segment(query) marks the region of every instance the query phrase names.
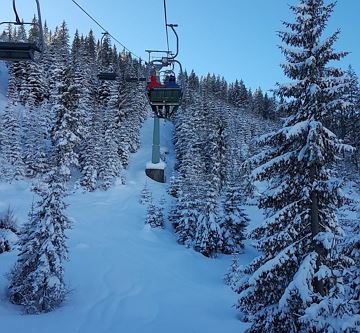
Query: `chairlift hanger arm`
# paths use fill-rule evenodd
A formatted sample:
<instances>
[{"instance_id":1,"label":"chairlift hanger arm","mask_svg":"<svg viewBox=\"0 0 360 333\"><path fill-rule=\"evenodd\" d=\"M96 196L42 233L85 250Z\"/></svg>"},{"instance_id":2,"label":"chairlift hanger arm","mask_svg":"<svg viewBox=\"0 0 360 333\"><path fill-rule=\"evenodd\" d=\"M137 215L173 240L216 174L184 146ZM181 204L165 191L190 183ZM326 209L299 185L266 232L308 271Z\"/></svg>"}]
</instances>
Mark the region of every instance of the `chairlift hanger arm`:
<instances>
[{"instance_id":1,"label":"chairlift hanger arm","mask_svg":"<svg viewBox=\"0 0 360 333\"><path fill-rule=\"evenodd\" d=\"M41 50L43 50L45 46L44 39L43 28L41 14L40 5L39 0L35 0L37 5L38 15L39 26L41 39L40 40L41 46Z\"/></svg>"},{"instance_id":2,"label":"chairlift hanger arm","mask_svg":"<svg viewBox=\"0 0 360 333\"><path fill-rule=\"evenodd\" d=\"M175 59L177 56L179 52L179 38L177 33L175 29L175 27L179 27L178 26L177 24L167 24L167 26L169 26L172 30L174 33L176 37L176 51L175 55L174 55L168 58L171 59Z\"/></svg>"},{"instance_id":3,"label":"chairlift hanger arm","mask_svg":"<svg viewBox=\"0 0 360 333\"><path fill-rule=\"evenodd\" d=\"M174 59L174 60L171 61L174 62L178 64L180 68L180 72L182 75L183 71L182 66L180 62L179 61Z\"/></svg>"},{"instance_id":4,"label":"chairlift hanger arm","mask_svg":"<svg viewBox=\"0 0 360 333\"><path fill-rule=\"evenodd\" d=\"M43 28L41 14L40 5L39 0L35 0L36 2L38 14L38 24L40 32L40 49L43 50L44 46L44 41ZM21 22L17 12L16 5L16 0L13 0L13 8L15 15L15 22L8 21L0 22L0 25L5 24L24 25L32 25L35 23L25 22Z\"/></svg>"},{"instance_id":5,"label":"chairlift hanger arm","mask_svg":"<svg viewBox=\"0 0 360 333\"><path fill-rule=\"evenodd\" d=\"M13 9L15 16L16 23L14 24L21 25L21 22L17 12L16 6L16 2L17 1L13 0Z\"/></svg>"}]
</instances>

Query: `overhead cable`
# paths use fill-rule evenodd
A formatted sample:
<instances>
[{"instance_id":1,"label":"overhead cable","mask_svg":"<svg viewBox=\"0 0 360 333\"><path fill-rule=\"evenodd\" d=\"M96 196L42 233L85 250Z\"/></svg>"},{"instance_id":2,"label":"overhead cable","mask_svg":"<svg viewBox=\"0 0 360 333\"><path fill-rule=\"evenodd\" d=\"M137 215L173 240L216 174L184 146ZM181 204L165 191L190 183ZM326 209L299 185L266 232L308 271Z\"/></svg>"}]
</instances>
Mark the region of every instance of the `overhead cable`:
<instances>
[{"instance_id":1,"label":"overhead cable","mask_svg":"<svg viewBox=\"0 0 360 333\"><path fill-rule=\"evenodd\" d=\"M127 51L132 55L140 60L142 59L134 53L129 49L121 42L115 37L106 29L91 15L78 3L74 0L71 1L81 10L94 22L102 29L104 33L108 34L112 39L120 45Z\"/></svg>"}]
</instances>

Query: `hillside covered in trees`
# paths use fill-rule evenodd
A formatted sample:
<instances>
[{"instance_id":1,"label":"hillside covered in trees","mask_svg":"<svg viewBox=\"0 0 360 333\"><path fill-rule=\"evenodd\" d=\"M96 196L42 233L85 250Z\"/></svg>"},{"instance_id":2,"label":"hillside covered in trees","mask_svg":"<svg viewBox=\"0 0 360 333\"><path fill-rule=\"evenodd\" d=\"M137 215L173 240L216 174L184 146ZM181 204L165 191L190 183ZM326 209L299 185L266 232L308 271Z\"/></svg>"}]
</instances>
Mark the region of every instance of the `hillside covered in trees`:
<instances>
[{"instance_id":1,"label":"hillside covered in trees","mask_svg":"<svg viewBox=\"0 0 360 333\"><path fill-rule=\"evenodd\" d=\"M181 84L183 95L181 107L169 120L162 123L162 160L167 163L167 184L156 184L140 171L149 159L143 150L150 149L151 117L146 94L146 81L129 82L128 77L142 77L148 74L147 64L124 50L119 52L105 33L100 43L90 31L86 36L77 32L70 38L65 21L52 32L44 25L45 51L32 62L8 62L0 68L0 91L7 90L0 100L0 187L6 190L0 196L0 263L4 257L7 279L1 280L0 308L9 324L16 308L7 309L10 303L18 305L25 314L58 313L71 306L76 290L70 292L67 266L75 278L81 267L87 272L89 266L106 267L107 273L90 282L88 293L97 288L106 294L95 300L91 309L78 316L87 321L98 319L91 329L84 324L78 331L99 330L102 317L106 317L106 332L115 332L117 319L128 325L140 317L140 324L129 331L138 332L150 325L152 330L171 329L169 320L175 316L166 310L175 299L179 304L175 305L179 333L187 319L198 330L196 315L184 310L188 318L181 320L181 311L192 303L207 309L206 295L214 288L211 301L225 293L215 312L199 313L202 331L293 332L358 332L360 325L359 305L360 283L359 193L360 189L360 89L357 75L351 67L343 70L336 63L348 54L334 49L339 32L324 37L324 29L335 7L320 0L300 0L298 5L289 7L296 18L292 23L284 22L284 30L278 33L282 43L281 50L285 59L281 67L290 82L277 84L273 91L264 93L260 87L253 91L240 79L232 83L212 73L201 77L193 70L181 72L176 80ZM0 41L33 41L38 39L39 31L35 24L28 32L21 26L15 30L10 24L0 37ZM103 81L96 77L100 71L117 72L117 80ZM218 312L223 300L235 306L239 322L234 313ZM77 252L88 248L90 242L102 256L89 252L83 257ZM146 303L137 309L126 302L134 295L139 296L135 304ZM203 282L206 290L198 301L196 294ZM157 279L143 279L148 269ZM186 289L187 282L190 286L182 300L180 287ZM78 268L71 266L73 252ZM168 294L161 297L161 283ZM121 288L128 283L130 287L124 294ZM198 267L192 268L185 264L187 260ZM122 251L118 258L110 251ZM127 281L127 274L139 282ZM24 195L23 207L17 199ZM214 319L214 327L205 324ZM132 258L139 261L133 268ZM68 211L77 217L74 221Z\"/></svg>"}]
</instances>

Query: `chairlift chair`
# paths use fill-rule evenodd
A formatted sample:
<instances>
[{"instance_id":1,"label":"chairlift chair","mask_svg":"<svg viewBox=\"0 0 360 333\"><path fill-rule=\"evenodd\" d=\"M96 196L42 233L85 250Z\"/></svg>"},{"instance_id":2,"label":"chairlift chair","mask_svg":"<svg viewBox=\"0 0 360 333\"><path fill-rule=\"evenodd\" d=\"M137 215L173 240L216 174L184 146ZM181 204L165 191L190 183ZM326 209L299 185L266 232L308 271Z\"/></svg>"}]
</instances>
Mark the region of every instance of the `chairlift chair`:
<instances>
[{"instance_id":1,"label":"chairlift chair","mask_svg":"<svg viewBox=\"0 0 360 333\"><path fill-rule=\"evenodd\" d=\"M97 78L101 81L114 81L116 80L118 76L116 72L108 69L107 70L103 70L101 71L97 74ZM102 51L103 40L106 35L110 36L108 35L110 34L106 31L102 33L103 35L100 42L100 51L101 49ZM100 52L100 57L102 57L101 51Z\"/></svg>"},{"instance_id":2,"label":"chairlift chair","mask_svg":"<svg viewBox=\"0 0 360 333\"><path fill-rule=\"evenodd\" d=\"M36 0L37 7L38 13L38 24L40 32L40 47L36 43L28 42L13 42L9 41L5 42L4 41L0 42L0 60L7 61L33 61L35 56L35 52L41 53L44 46L42 24L41 17L41 13L40 9L39 0ZM33 25L33 23L29 23L21 22L16 9L16 5L15 0L13 0L13 8L15 15L15 22L0 22L0 25L4 24L23 25Z\"/></svg>"},{"instance_id":3,"label":"chairlift chair","mask_svg":"<svg viewBox=\"0 0 360 333\"><path fill-rule=\"evenodd\" d=\"M152 87L148 88L148 98L152 109L159 118L169 118L179 107L181 103L182 99L182 90L180 86L175 82L175 73L171 70L162 71L165 75L164 84L158 87ZM168 80L173 76L173 82Z\"/></svg>"},{"instance_id":4,"label":"chairlift chair","mask_svg":"<svg viewBox=\"0 0 360 333\"><path fill-rule=\"evenodd\" d=\"M97 78L101 81L113 81L117 79L117 74L114 72L100 72L99 74L98 72Z\"/></svg>"},{"instance_id":5,"label":"chairlift chair","mask_svg":"<svg viewBox=\"0 0 360 333\"><path fill-rule=\"evenodd\" d=\"M126 77L125 80L127 82L135 83L138 82L144 82L148 80L144 77Z\"/></svg>"},{"instance_id":6,"label":"chairlift chair","mask_svg":"<svg viewBox=\"0 0 360 333\"><path fill-rule=\"evenodd\" d=\"M157 87L159 88L152 88L148 89L148 97L150 105L157 117L162 118L169 118L176 112L179 107L181 103L182 96L182 92L181 87L177 88Z\"/></svg>"},{"instance_id":7,"label":"chairlift chair","mask_svg":"<svg viewBox=\"0 0 360 333\"><path fill-rule=\"evenodd\" d=\"M0 60L9 61L34 61L35 52L41 52L40 48L34 43L16 42L0 42Z\"/></svg>"}]
</instances>

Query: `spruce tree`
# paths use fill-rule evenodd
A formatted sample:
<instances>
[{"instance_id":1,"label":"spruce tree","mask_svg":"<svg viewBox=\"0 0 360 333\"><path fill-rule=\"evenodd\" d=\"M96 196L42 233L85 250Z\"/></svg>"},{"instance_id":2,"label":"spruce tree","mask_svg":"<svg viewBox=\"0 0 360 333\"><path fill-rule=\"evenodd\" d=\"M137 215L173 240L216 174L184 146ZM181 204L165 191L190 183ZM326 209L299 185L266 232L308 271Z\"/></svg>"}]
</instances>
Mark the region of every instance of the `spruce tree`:
<instances>
[{"instance_id":1,"label":"spruce tree","mask_svg":"<svg viewBox=\"0 0 360 333\"><path fill-rule=\"evenodd\" d=\"M222 230L223 246L222 252L229 254L238 253L244 248L245 233L249 220L247 216L241 206L242 200L240 190L241 192L241 186L238 185L238 180L233 179L228 182L225 188L224 194L223 207L223 216L220 225Z\"/></svg>"},{"instance_id":2,"label":"spruce tree","mask_svg":"<svg viewBox=\"0 0 360 333\"><path fill-rule=\"evenodd\" d=\"M1 150L4 164L2 166L2 178L9 181L22 179L25 174L25 166L23 160L23 154L21 144L21 130L20 126L18 113L15 106L12 101L9 101L4 111L1 121L1 133L2 145Z\"/></svg>"},{"instance_id":3,"label":"spruce tree","mask_svg":"<svg viewBox=\"0 0 360 333\"><path fill-rule=\"evenodd\" d=\"M164 226L164 218L163 209L162 207L157 205L150 198L150 202L148 203L146 215L145 224L149 225L153 228L163 228Z\"/></svg>"},{"instance_id":4,"label":"spruce tree","mask_svg":"<svg viewBox=\"0 0 360 333\"><path fill-rule=\"evenodd\" d=\"M14 211L9 207L4 213L0 214L0 254L4 252L7 252L12 250L14 246L18 231L17 222L16 217L15 219Z\"/></svg>"},{"instance_id":5,"label":"spruce tree","mask_svg":"<svg viewBox=\"0 0 360 333\"><path fill-rule=\"evenodd\" d=\"M239 272L238 255L236 254L234 254L231 264L227 273L225 274L224 279L225 284L227 284L232 290L236 290L237 286L238 288L239 278Z\"/></svg>"},{"instance_id":6,"label":"spruce tree","mask_svg":"<svg viewBox=\"0 0 360 333\"><path fill-rule=\"evenodd\" d=\"M320 302L328 297L332 282L330 271L331 257L328 244L339 232L336 215L337 208L343 201L339 189L339 184L333 177L331 166L341 151L346 148L324 124L343 103L344 76L340 69L329 66L329 62L343 58L347 53L333 51L333 45L338 37L339 31L324 40L320 39L334 7L334 3L325 5L323 0L299 0L299 5L290 6L296 17L294 23L283 23L288 30L279 33L280 38L286 45L281 48L287 60L282 66L286 75L293 80L290 84L279 85L278 94L289 101L284 106L289 116L281 129L260 137L259 142L267 148L252 159L255 168L252 174L255 180L267 180L268 187L260 201L260 206L267 210L267 218L262 225L250 233L261 255L243 270L244 280L238 291L240 295L237 305L244 315L244 319L253 322L249 332L321 332L321 327L311 328L301 319L312 305Z\"/></svg>"},{"instance_id":7,"label":"spruce tree","mask_svg":"<svg viewBox=\"0 0 360 333\"><path fill-rule=\"evenodd\" d=\"M79 85L73 82L72 70L68 65L62 72L62 79L59 85L57 95L57 102L54 107L56 118L54 126L52 130L52 138L56 151L55 153L57 160L56 164L60 166L60 172L63 174L65 182L69 180L71 176L71 168L79 166L79 159L78 148L80 144L83 133L82 113L79 109Z\"/></svg>"},{"instance_id":8,"label":"spruce tree","mask_svg":"<svg viewBox=\"0 0 360 333\"><path fill-rule=\"evenodd\" d=\"M67 248L65 243L66 237L64 231L70 227L70 220L63 214L66 207L64 201L65 189L63 183L63 177L57 169L50 172L42 185L36 190L40 195L40 199L30 211L28 221L24 224L20 233L19 250L20 250L17 262L13 270L10 275L9 296L11 303L24 306L24 312L28 314L35 314L52 311L60 305L64 300L67 292L64 280L64 262L67 258L68 254Z\"/></svg>"},{"instance_id":9,"label":"spruce tree","mask_svg":"<svg viewBox=\"0 0 360 333\"><path fill-rule=\"evenodd\" d=\"M201 208L200 213L197 219L196 229L194 238L194 249L199 252L208 257L212 257L216 256L216 253L220 252L223 245L222 240L222 232L219 223L219 213L217 203L217 199L215 190L212 187L209 181L206 181L201 191L203 195L201 202Z\"/></svg>"}]
</instances>

